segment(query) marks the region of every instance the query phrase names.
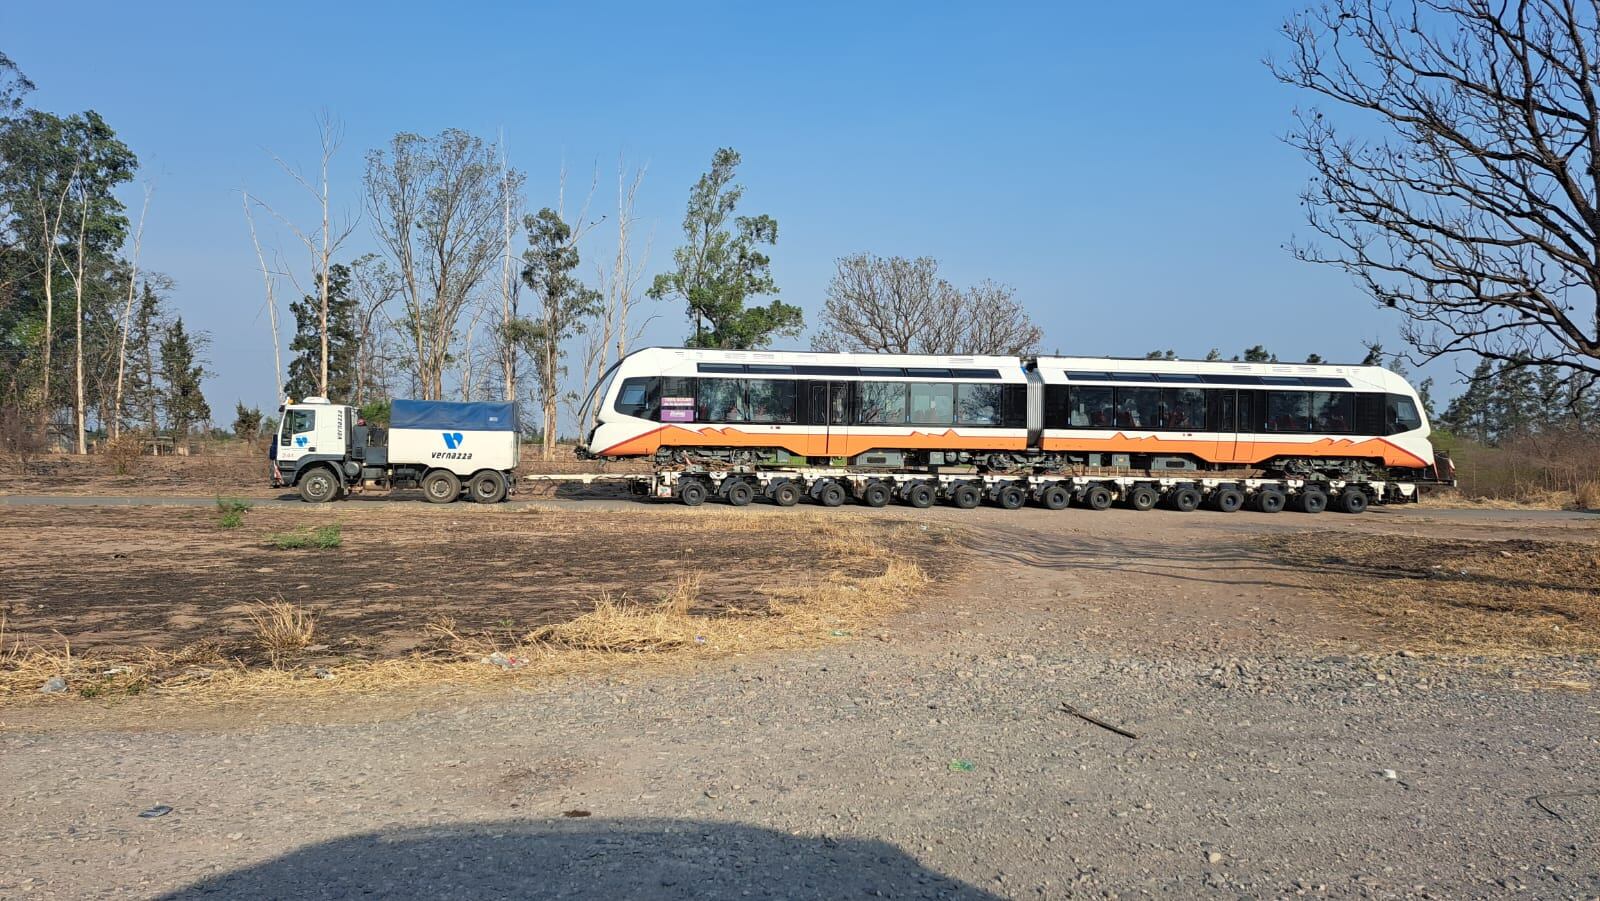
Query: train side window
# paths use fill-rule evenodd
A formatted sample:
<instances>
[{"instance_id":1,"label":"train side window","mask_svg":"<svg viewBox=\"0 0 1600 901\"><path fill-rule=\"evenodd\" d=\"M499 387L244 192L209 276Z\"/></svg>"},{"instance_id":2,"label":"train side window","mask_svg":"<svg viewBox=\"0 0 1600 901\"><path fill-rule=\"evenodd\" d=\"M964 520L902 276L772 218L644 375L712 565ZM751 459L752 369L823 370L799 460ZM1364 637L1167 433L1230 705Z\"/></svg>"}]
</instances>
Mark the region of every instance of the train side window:
<instances>
[{"instance_id":1,"label":"train side window","mask_svg":"<svg viewBox=\"0 0 1600 901\"><path fill-rule=\"evenodd\" d=\"M1109 387L1093 386L1086 387L1070 386L1069 391L1070 416L1068 422L1069 427L1078 428L1110 428L1114 426L1115 416L1113 389Z\"/></svg>"},{"instance_id":2,"label":"train side window","mask_svg":"<svg viewBox=\"0 0 1600 901\"><path fill-rule=\"evenodd\" d=\"M755 423L796 423L795 408L795 382L790 380L752 379L747 381L749 421Z\"/></svg>"},{"instance_id":3,"label":"train side window","mask_svg":"<svg viewBox=\"0 0 1600 901\"><path fill-rule=\"evenodd\" d=\"M1377 393L1362 393L1355 396L1355 433L1363 435L1385 435L1385 396Z\"/></svg>"},{"instance_id":4,"label":"train side window","mask_svg":"<svg viewBox=\"0 0 1600 901\"><path fill-rule=\"evenodd\" d=\"M1309 432L1311 421L1310 396L1309 392L1266 391L1265 396L1265 407L1264 414L1261 418L1262 426L1261 431L1272 432Z\"/></svg>"},{"instance_id":5,"label":"train side window","mask_svg":"<svg viewBox=\"0 0 1600 901\"><path fill-rule=\"evenodd\" d=\"M1204 429L1207 422L1207 392L1202 389L1189 388L1164 389L1162 416L1162 427L1174 430L1191 431Z\"/></svg>"},{"instance_id":6,"label":"train side window","mask_svg":"<svg viewBox=\"0 0 1600 901\"><path fill-rule=\"evenodd\" d=\"M628 416L655 420L659 399L659 379L655 377L633 377L624 380L619 390L614 407L616 412Z\"/></svg>"},{"instance_id":7,"label":"train side window","mask_svg":"<svg viewBox=\"0 0 1600 901\"><path fill-rule=\"evenodd\" d=\"M909 383L910 412L908 420L911 424L949 426L954 423L953 386L949 384L927 383Z\"/></svg>"},{"instance_id":8,"label":"train side window","mask_svg":"<svg viewBox=\"0 0 1600 901\"><path fill-rule=\"evenodd\" d=\"M1028 425L1028 386L1024 384L1006 384L1002 386L1002 407L1001 426L1011 429L1026 429Z\"/></svg>"},{"instance_id":9,"label":"train side window","mask_svg":"<svg viewBox=\"0 0 1600 901\"><path fill-rule=\"evenodd\" d=\"M1071 406L1069 400L1069 389L1063 385L1044 385L1043 390L1043 427L1048 429L1070 428L1071 418Z\"/></svg>"},{"instance_id":10,"label":"train side window","mask_svg":"<svg viewBox=\"0 0 1600 901\"><path fill-rule=\"evenodd\" d=\"M856 423L875 425L902 425L906 423L907 393L907 384L899 382L856 382L857 402Z\"/></svg>"},{"instance_id":11,"label":"train side window","mask_svg":"<svg viewBox=\"0 0 1600 901\"><path fill-rule=\"evenodd\" d=\"M1159 427L1159 411L1162 391L1158 388L1119 388L1115 388L1115 427L1120 428L1153 429Z\"/></svg>"},{"instance_id":12,"label":"train side window","mask_svg":"<svg viewBox=\"0 0 1600 901\"><path fill-rule=\"evenodd\" d=\"M1330 433L1348 433L1352 431L1354 417L1353 404L1353 394L1339 392L1312 392L1311 406L1314 417L1314 427L1316 431Z\"/></svg>"},{"instance_id":13,"label":"train side window","mask_svg":"<svg viewBox=\"0 0 1600 901\"><path fill-rule=\"evenodd\" d=\"M957 420L961 425L978 426L997 426L1001 424L1002 406L1002 385L994 384L957 384Z\"/></svg>"},{"instance_id":14,"label":"train side window","mask_svg":"<svg viewBox=\"0 0 1600 901\"><path fill-rule=\"evenodd\" d=\"M697 403L697 420L703 422L722 422L737 423L746 421L746 407L744 395L744 379L700 378L698 382Z\"/></svg>"},{"instance_id":15,"label":"train side window","mask_svg":"<svg viewBox=\"0 0 1600 901\"><path fill-rule=\"evenodd\" d=\"M1390 394L1387 398L1386 421L1387 427L1384 434L1394 434L1419 429L1423 422L1414 402L1408 397Z\"/></svg>"}]
</instances>

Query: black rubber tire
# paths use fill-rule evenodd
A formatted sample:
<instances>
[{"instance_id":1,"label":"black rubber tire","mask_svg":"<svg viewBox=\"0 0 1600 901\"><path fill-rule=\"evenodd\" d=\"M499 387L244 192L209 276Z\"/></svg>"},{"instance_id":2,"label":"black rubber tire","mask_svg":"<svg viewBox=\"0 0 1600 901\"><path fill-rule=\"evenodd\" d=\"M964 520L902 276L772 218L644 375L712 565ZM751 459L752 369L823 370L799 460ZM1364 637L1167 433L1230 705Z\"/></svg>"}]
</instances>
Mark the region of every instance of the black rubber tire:
<instances>
[{"instance_id":1,"label":"black rubber tire","mask_svg":"<svg viewBox=\"0 0 1600 901\"><path fill-rule=\"evenodd\" d=\"M1070 504L1071 494L1065 487L1058 484L1048 486L1040 492L1039 499L1041 505L1050 510L1058 510L1066 508Z\"/></svg>"},{"instance_id":2,"label":"black rubber tire","mask_svg":"<svg viewBox=\"0 0 1600 901\"><path fill-rule=\"evenodd\" d=\"M1171 491L1169 495L1169 504L1171 508L1179 512L1192 512L1200 506L1202 499L1202 495L1198 489L1191 487L1181 487Z\"/></svg>"},{"instance_id":3,"label":"black rubber tire","mask_svg":"<svg viewBox=\"0 0 1600 901\"><path fill-rule=\"evenodd\" d=\"M915 508L924 509L931 507L934 501L934 492L931 486L923 483L918 483L908 487L905 492L906 503Z\"/></svg>"},{"instance_id":4,"label":"black rubber tire","mask_svg":"<svg viewBox=\"0 0 1600 901\"><path fill-rule=\"evenodd\" d=\"M324 503L332 501L339 496L341 489L340 479L325 466L318 466L303 476L298 485L298 490L302 500L309 503Z\"/></svg>"},{"instance_id":5,"label":"black rubber tire","mask_svg":"<svg viewBox=\"0 0 1600 901\"><path fill-rule=\"evenodd\" d=\"M982 499L982 492L977 486L970 483L962 483L953 487L950 492L950 502L959 509L971 509L977 507Z\"/></svg>"},{"instance_id":6,"label":"black rubber tire","mask_svg":"<svg viewBox=\"0 0 1600 901\"><path fill-rule=\"evenodd\" d=\"M459 478L452 472L443 469L430 472L422 480L421 487L428 502L438 504L453 503L459 498L461 486Z\"/></svg>"},{"instance_id":7,"label":"black rubber tire","mask_svg":"<svg viewBox=\"0 0 1600 901\"><path fill-rule=\"evenodd\" d=\"M695 507L704 503L709 493L705 482L699 479L686 479L681 482L679 489L679 500L687 506Z\"/></svg>"},{"instance_id":8,"label":"black rubber tire","mask_svg":"<svg viewBox=\"0 0 1600 901\"><path fill-rule=\"evenodd\" d=\"M1212 504L1219 512L1230 513L1236 512L1244 505L1245 499L1243 492L1236 488L1224 487L1215 490L1212 496Z\"/></svg>"},{"instance_id":9,"label":"black rubber tire","mask_svg":"<svg viewBox=\"0 0 1600 901\"><path fill-rule=\"evenodd\" d=\"M1147 511L1153 508L1160 501L1160 494L1156 489L1148 485L1138 485L1130 489L1126 496L1127 505L1132 509L1138 511Z\"/></svg>"},{"instance_id":10,"label":"black rubber tire","mask_svg":"<svg viewBox=\"0 0 1600 901\"><path fill-rule=\"evenodd\" d=\"M496 471L484 471L474 475L468 484L468 493L474 502L488 504L498 503L505 499L507 492L507 485L504 476Z\"/></svg>"},{"instance_id":11,"label":"black rubber tire","mask_svg":"<svg viewBox=\"0 0 1600 901\"><path fill-rule=\"evenodd\" d=\"M1306 486L1295 496L1293 506L1296 511L1304 513L1321 513L1326 509L1328 501L1328 495L1319 487Z\"/></svg>"},{"instance_id":12,"label":"black rubber tire","mask_svg":"<svg viewBox=\"0 0 1600 901\"><path fill-rule=\"evenodd\" d=\"M889 501L892 493L888 485L880 482L871 482L862 489L861 500L866 506L876 508L884 507Z\"/></svg>"},{"instance_id":13,"label":"black rubber tire","mask_svg":"<svg viewBox=\"0 0 1600 901\"><path fill-rule=\"evenodd\" d=\"M726 487L724 494L726 499L730 505L738 507L746 506L752 502L755 494L755 489L749 482L741 479L733 482Z\"/></svg>"},{"instance_id":14,"label":"black rubber tire","mask_svg":"<svg viewBox=\"0 0 1600 901\"><path fill-rule=\"evenodd\" d=\"M842 505L846 499L847 493L844 487L836 481L829 481L818 489L816 496L817 502L826 507L837 507Z\"/></svg>"},{"instance_id":15,"label":"black rubber tire","mask_svg":"<svg viewBox=\"0 0 1600 901\"><path fill-rule=\"evenodd\" d=\"M1092 510L1103 511L1110 508L1115 500L1111 490L1103 485L1092 485L1085 489L1082 495L1082 502L1084 506Z\"/></svg>"},{"instance_id":16,"label":"black rubber tire","mask_svg":"<svg viewBox=\"0 0 1600 901\"><path fill-rule=\"evenodd\" d=\"M1002 509L1013 510L1021 508L1027 501L1027 490L1019 485L1012 484L1001 487L996 495L996 502Z\"/></svg>"},{"instance_id":17,"label":"black rubber tire","mask_svg":"<svg viewBox=\"0 0 1600 901\"><path fill-rule=\"evenodd\" d=\"M1253 496L1253 506L1255 510L1264 513L1275 513L1282 512L1287 503L1287 497L1283 492L1276 489L1261 489Z\"/></svg>"},{"instance_id":18,"label":"black rubber tire","mask_svg":"<svg viewBox=\"0 0 1600 901\"><path fill-rule=\"evenodd\" d=\"M798 502L800 495L798 487L791 482L784 481L773 487L771 492L774 503L781 507L792 507Z\"/></svg>"},{"instance_id":19,"label":"black rubber tire","mask_svg":"<svg viewBox=\"0 0 1600 901\"><path fill-rule=\"evenodd\" d=\"M1365 512L1369 505L1369 500L1364 491L1354 487L1347 487L1339 496L1337 500L1337 509L1341 512L1348 514L1359 514Z\"/></svg>"}]
</instances>

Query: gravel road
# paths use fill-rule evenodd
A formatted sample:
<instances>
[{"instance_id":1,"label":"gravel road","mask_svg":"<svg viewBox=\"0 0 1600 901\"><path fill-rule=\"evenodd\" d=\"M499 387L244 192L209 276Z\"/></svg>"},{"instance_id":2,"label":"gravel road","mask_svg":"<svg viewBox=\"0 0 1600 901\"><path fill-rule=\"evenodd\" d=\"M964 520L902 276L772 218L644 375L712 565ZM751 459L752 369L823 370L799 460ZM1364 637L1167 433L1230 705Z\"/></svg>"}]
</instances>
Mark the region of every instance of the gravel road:
<instances>
[{"instance_id":1,"label":"gravel road","mask_svg":"<svg viewBox=\"0 0 1600 901\"><path fill-rule=\"evenodd\" d=\"M1542 677L1595 683L1594 659L1487 661L1432 658L1386 644L1256 548L1264 530L1345 528L1405 536L1470 530L1477 537L1549 533L1589 542L1600 539L1594 520L1416 508L1361 517L939 510L918 514L967 522L973 554L956 580L876 635L840 640L823 648L497 692L435 693L294 710L264 705L195 712L168 704L12 710L0 714L0 897L447 898L1060 898L1138 894L1285 897L1595 897L1600 891L1600 706L1592 692L1531 689ZM1138 736L1130 739L1063 711L1063 704ZM158 803L174 809L155 819L137 815Z\"/></svg>"}]
</instances>

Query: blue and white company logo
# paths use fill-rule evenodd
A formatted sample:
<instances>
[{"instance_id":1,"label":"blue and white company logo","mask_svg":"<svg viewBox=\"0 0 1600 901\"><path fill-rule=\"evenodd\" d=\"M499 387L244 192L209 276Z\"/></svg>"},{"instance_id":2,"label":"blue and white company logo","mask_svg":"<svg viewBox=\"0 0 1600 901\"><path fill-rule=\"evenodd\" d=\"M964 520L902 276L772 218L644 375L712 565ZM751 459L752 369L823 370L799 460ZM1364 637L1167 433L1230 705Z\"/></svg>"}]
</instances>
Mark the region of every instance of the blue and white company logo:
<instances>
[{"instance_id":1,"label":"blue and white company logo","mask_svg":"<svg viewBox=\"0 0 1600 901\"><path fill-rule=\"evenodd\" d=\"M300 435L294 439L295 443L298 447L305 448L308 444L308 436Z\"/></svg>"},{"instance_id":2,"label":"blue and white company logo","mask_svg":"<svg viewBox=\"0 0 1600 901\"><path fill-rule=\"evenodd\" d=\"M460 448L463 442L463 435L458 432L447 432L442 434L443 439L448 449L453 450Z\"/></svg>"}]
</instances>

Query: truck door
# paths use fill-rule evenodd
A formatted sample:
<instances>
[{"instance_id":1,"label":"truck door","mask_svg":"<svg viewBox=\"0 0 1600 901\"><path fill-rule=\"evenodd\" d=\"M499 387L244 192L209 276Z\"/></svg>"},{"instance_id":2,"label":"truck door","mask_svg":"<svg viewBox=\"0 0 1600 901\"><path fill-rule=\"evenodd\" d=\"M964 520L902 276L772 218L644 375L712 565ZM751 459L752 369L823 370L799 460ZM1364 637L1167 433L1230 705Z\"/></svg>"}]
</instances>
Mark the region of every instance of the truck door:
<instances>
[{"instance_id":1,"label":"truck door","mask_svg":"<svg viewBox=\"0 0 1600 901\"><path fill-rule=\"evenodd\" d=\"M808 456L838 456L846 453L846 426L848 422L850 382L826 382L816 381L810 383L809 425L813 426Z\"/></svg>"},{"instance_id":2,"label":"truck door","mask_svg":"<svg viewBox=\"0 0 1600 901\"><path fill-rule=\"evenodd\" d=\"M303 408L289 408L284 410L279 436L278 459L286 463L293 463L306 455L316 453L318 448L317 430L318 424L318 410ZM327 413L332 414L331 408Z\"/></svg>"}]
</instances>

